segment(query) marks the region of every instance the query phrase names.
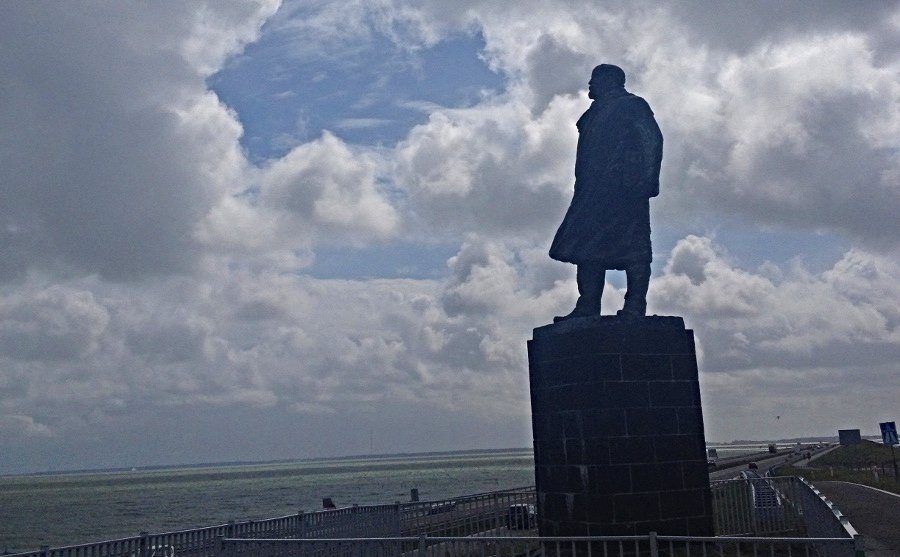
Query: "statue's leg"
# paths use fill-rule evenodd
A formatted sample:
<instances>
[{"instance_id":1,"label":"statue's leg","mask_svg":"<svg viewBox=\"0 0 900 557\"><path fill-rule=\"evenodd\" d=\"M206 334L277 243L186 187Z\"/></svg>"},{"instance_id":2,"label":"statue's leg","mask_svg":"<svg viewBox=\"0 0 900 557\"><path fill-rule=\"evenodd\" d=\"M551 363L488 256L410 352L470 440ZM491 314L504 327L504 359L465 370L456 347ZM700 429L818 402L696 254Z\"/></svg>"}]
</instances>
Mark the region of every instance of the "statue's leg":
<instances>
[{"instance_id":1,"label":"statue's leg","mask_svg":"<svg viewBox=\"0 0 900 557\"><path fill-rule=\"evenodd\" d=\"M582 316L589 315L599 315L601 311L601 301L603 290L604 290L606 269L595 263L584 263L577 266L577 278L579 297L574 312Z\"/></svg>"},{"instance_id":2,"label":"statue's leg","mask_svg":"<svg viewBox=\"0 0 900 557\"><path fill-rule=\"evenodd\" d=\"M630 266L626 268L627 290L625 296L624 308L617 314L629 316L644 316L646 313L646 296L648 291L650 274L650 263L643 263Z\"/></svg>"},{"instance_id":3,"label":"statue's leg","mask_svg":"<svg viewBox=\"0 0 900 557\"><path fill-rule=\"evenodd\" d=\"M600 314L600 302L604 287L606 269L597 264L589 263L577 264L577 280L579 295L575 308L568 315L554 317L554 323L570 318L591 316Z\"/></svg>"}]
</instances>

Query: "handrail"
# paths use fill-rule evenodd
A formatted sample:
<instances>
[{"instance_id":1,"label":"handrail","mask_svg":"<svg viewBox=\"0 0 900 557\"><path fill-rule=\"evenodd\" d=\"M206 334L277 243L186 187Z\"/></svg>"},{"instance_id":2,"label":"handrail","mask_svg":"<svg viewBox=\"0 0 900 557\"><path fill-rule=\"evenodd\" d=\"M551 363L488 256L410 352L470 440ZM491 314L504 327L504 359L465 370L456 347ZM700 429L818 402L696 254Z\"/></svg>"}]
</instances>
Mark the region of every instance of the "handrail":
<instances>
[{"instance_id":1,"label":"handrail","mask_svg":"<svg viewBox=\"0 0 900 557\"><path fill-rule=\"evenodd\" d=\"M543 542L622 541L644 541L650 538L651 534L646 535L600 536L489 536L467 537L433 536L424 536L428 541L452 541L456 540L500 542L523 540ZM848 542L848 538L772 537L714 536L666 536L653 533L652 535L662 541L721 542L740 542L757 541L767 543L799 543ZM419 541L423 536L402 536L404 537L369 537L347 538L299 539L283 538L256 538L252 539L238 538L222 538L222 542L273 543L307 543L312 544L319 543L399 541Z\"/></svg>"},{"instance_id":2,"label":"handrail","mask_svg":"<svg viewBox=\"0 0 900 557\"><path fill-rule=\"evenodd\" d=\"M376 505L359 505L297 513L263 520L249 520L152 534L142 533L137 536L50 548L45 546L38 550L7 555L3 557L168 557L156 553L171 548L178 556L209 557L215 550L217 540L284 540L305 539L325 542L329 540L421 540L424 535L430 540L452 540L478 533L478 540L493 540L493 536L483 536L503 529L509 525L506 511L510 504L535 503L535 486L525 486L444 499ZM787 477L782 480L767 478L772 487L798 508L790 518L783 513L756 514L753 503L737 493L722 492L728 499L722 528L716 530L727 535L707 538L696 537L656 536L656 540L675 543L690 540L695 542L716 541L726 543L733 539L747 540L734 534L756 534L753 540L776 540L787 543L793 540L851 540L861 547L861 537L843 515L817 489L802 478ZM840 532L841 538L818 537L814 538L763 537L774 532L790 533L788 519L816 520L816 532ZM750 480L725 480L712 483L714 492L729 485L747 485ZM597 538L539 538L545 541L570 542ZM647 540L646 536L625 537L620 540L636 539ZM503 540L520 537L504 535Z\"/></svg>"},{"instance_id":3,"label":"handrail","mask_svg":"<svg viewBox=\"0 0 900 557\"><path fill-rule=\"evenodd\" d=\"M633 557L638 554L653 557L669 557L682 554L688 555L759 554L759 550L766 554L791 554L792 550L800 554L834 557L855 557L858 551L852 539L842 538L760 537L715 537L663 536L651 531L648 535L626 536L589 536L567 537L512 536L446 537L413 536L377 538L301 539L217 539L215 551L210 557L282 557L286 555L301 557L343 557L351 555L368 555L382 557L461 557L475 554L488 555L539 555L545 557L592 557L598 555L609 557Z\"/></svg>"},{"instance_id":4,"label":"handrail","mask_svg":"<svg viewBox=\"0 0 900 557\"><path fill-rule=\"evenodd\" d=\"M269 527L281 522L280 534L286 536L319 529L332 530L341 525L335 523L345 517L382 514L385 519L392 518L393 522L386 524L399 534L402 528L401 517L442 504L461 504L508 495L523 494L534 494L535 486L525 486L435 500L387 504L353 505L338 508L307 511L267 519L235 521L208 526L155 533L147 533L115 539L54 547L42 547L36 550L6 554L0 557L54 557L78 553L100 547L126 546L122 552L108 551L101 553L110 557L120 555L124 557L152 557L136 554L127 542L150 547L150 540L161 541L160 545L172 545L168 542L189 546L193 549L211 547L217 535L225 535L237 532L248 534L268 531ZM367 526L363 524L350 526Z\"/></svg>"}]
</instances>

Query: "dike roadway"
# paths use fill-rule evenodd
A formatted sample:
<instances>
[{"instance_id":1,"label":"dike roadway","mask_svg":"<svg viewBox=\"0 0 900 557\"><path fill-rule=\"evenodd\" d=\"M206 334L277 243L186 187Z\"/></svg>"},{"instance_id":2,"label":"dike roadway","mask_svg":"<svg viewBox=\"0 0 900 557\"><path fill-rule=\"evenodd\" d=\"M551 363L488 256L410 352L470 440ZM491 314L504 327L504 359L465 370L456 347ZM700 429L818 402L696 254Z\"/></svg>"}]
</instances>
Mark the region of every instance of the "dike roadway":
<instances>
[{"instance_id":1,"label":"dike roadway","mask_svg":"<svg viewBox=\"0 0 900 557\"><path fill-rule=\"evenodd\" d=\"M849 520L852 525L863 537L866 557L875 557L900 556L900 496L870 487L848 482L828 481L817 481L814 485L833 502Z\"/></svg>"},{"instance_id":2,"label":"dike roadway","mask_svg":"<svg viewBox=\"0 0 900 557\"><path fill-rule=\"evenodd\" d=\"M710 480L721 480L737 478L741 471L748 470L749 460L755 458L757 459L751 461L756 463L758 467L756 471L761 475L765 475L768 470L786 463L792 463L798 461L798 456L789 451L783 451L778 454L773 455L770 453L759 453L756 455L745 455L741 457L736 457L729 459L735 463L730 465L728 461L721 461L718 467L710 471ZM813 455L812 459L830 450L826 448L818 451Z\"/></svg>"}]
</instances>

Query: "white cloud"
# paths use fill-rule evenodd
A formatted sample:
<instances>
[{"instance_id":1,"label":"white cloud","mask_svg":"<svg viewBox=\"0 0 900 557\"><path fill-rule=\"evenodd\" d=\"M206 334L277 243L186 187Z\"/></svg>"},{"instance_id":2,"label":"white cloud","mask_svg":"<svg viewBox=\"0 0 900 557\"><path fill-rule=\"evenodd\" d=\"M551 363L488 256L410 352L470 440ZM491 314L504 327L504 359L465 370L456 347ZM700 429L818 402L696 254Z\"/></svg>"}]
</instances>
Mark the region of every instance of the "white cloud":
<instances>
[{"instance_id":1,"label":"white cloud","mask_svg":"<svg viewBox=\"0 0 900 557\"><path fill-rule=\"evenodd\" d=\"M4 415L30 415L36 422L71 437L112 431L130 408L152 413L191 408L204 412L232 406L294 412L301 416L346 415L363 409L400 406L466 413L489 423L528 423L526 341L531 328L571 309L576 293L569 269L544 259L542 251L520 244L490 241L472 236L449 262L451 277L445 282L414 280L326 280L288 274L218 267L199 277L166 279L134 296L131 287L82 280L45 289L29 287L31 307L52 304L54 310L4 311L0 326L6 342L10 331L43 331L41 340L17 345L40 347L27 353L6 349L0 351ZM900 268L881 257L853 249L822 274L784 268L779 282L733 264L709 238L686 237L672 250L663 273L651 281L650 312L682 315L695 330L701 352L702 379L711 437L791 434L790 423L759 425L753 411L777 407L773 400L814 414L792 425L802 432L819 432L812 403L803 398L834 401L833 390L845 392L846 405L871 396L870 412L884 411L891 392L891 371L897 357L900 296ZM756 387L760 407L747 406L731 415L732 389ZM607 285L603 310L610 314L622 304L622 291ZM875 416L856 409L846 415L871 421Z\"/></svg>"},{"instance_id":2,"label":"white cloud","mask_svg":"<svg viewBox=\"0 0 900 557\"><path fill-rule=\"evenodd\" d=\"M341 129L361 129L382 126L391 122L390 120L379 118L345 118L338 121L335 126Z\"/></svg>"},{"instance_id":3,"label":"white cloud","mask_svg":"<svg viewBox=\"0 0 900 557\"><path fill-rule=\"evenodd\" d=\"M654 309L686 316L707 348L704 352L708 372L744 370L779 367L789 370L853 366L863 362L883 366L893 361L900 346L900 311L899 267L893 260L856 250L849 251L830 269L818 275L812 275L801 268L790 270L777 282L729 263L707 238L689 236L677 244L668 260L664 275L654 280L649 300Z\"/></svg>"},{"instance_id":4,"label":"white cloud","mask_svg":"<svg viewBox=\"0 0 900 557\"><path fill-rule=\"evenodd\" d=\"M0 301L0 315L4 315L0 323L0 352L11 359L28 361L35 360L44 361L77 360L97 350L109 324L109 315L105 308L97 302L91 292L56 285L32 290L23 289Z\"/></svg>"},{"instance_id":5,"label":"white cloud","mask_svg":"<svg viewBox=\"0 0 900 557\"><path fill-rule=\"evenodd\" d=\"M0 86L4 91L0 112L2 122L0 180L4 202L0 214L2 250L0 276L15 277L31 266L48 267L62 265L119 279L189 269L200 250L192 235L195 224L242 175L243 162L237 142L241 130L233 115L206 89L203 77L256 36L261 24L277 7L277 2L259 1L228 9L203 4L130 6L97 3L61 14L53 3L4 3L0 17Z\"/></svg>"},{"instance_id":6,"label":"white cloud","mask_svg":"<svg viewBox=\"0 0 900 557\"><path fill-rule=\"evenodd\" d=\"M390 3L292 4L273 18L269 31L293 38L291 56L341 57L380 33L409 53L430 46L455 32L482 33L485 60L508 80L506 90L465 109L420 103L428 118L394 147L352 146L327 132L256 168L240 149L240 119L203 82L255 37L276 4L127 6L99 4L61 19L50 4L4 4L0 10L0 158L0 279L0 432L26 449L33 437L66 438L85 446L147 423L163 432L162 416L204 417L259 412L258 416L289 416L323 427L361 409L377 414L412 408L422 425L439 416L465 415L475 429L510 431L508 424L527 424L509 445L528 444L525 340L531 328L571 309L576 296L572 267L551 262L545 250L571 196L577 118L587 105L583 86L595 62L618 61L630 72L629 86L651 101L666 135L663 194L654 204L657 230L731 219L845 235L856 246L825 272L771 263L749 270L708 236L689 235L675 245L650 290L651 311L684 315L699 341L711 438L829 432L823 406L864 428L894 404L900 298L896 253L898 198L898 60L889 46L897 30L872 18L818 15L793 34L789 22L771 32L733 36L685 17L696 5L666 10L626 3L608 9L527 1L511 7L475 1L394 6ZM303 275L320 246L359 246L396 240L457 242L460 246L441 280L325 280ZM608 285L602 302L610 314L622 303L622 291ZM257 432L234 431L248 454L258 454ZM214 447L188 447L175 460L222 454ZM760 421L768 412L786 416L782 423ZM377 118L345 121L351 126L377 124Z\"/></svg>"},{"instance_id":7,"label":"white cloud","mask_svg":"<svg viewBox=\"0 0 900 557\"><path fill-rule=\"evenodd\" d=\"M330 133L325 132L320 139L296 147L283 157L264 168L260 176L261 203L265 208L286 214L303 234L310 225L320 225L326 234L330 232L350 231L353 237L372 235L377 238L389 238L396 230L399 220L395 210L381 195L376 184L378 165L373 155L362 150L354 150Z\"/></svg>"},{"instance_id":8,"label":"white cloud","mask_svg":"<svg viewBox=\"0 0 900 557\"><path fill-rule=\"evenodd\" d=\"M583 91L592 65L603 61L620 63L629 74L628 87L650 100L667 140L659 214L663 224L691 225L732 219L839 234L876 248L896 247L899 173L897 156L900 96L898 57L878 48L894 31L886 30L876 18L847 18L844 31L835 17L817 16L823 27L790 35L788 24L732 51L685 22L677 8L657 9L639 4L606 8L520 4L500 10L484 2L457 8L427 3L409 20L425 29L452 31L445 22L457 22L459 31L476 24L486 40L485 59L509 78L506 94L465 109L432 111L428 123L415 128L398 147L399 182L408 187L430 221L467 230L519 233L520 223L540 220L528 202L539 202L544 216L569 200L575 119L586 104ZM518 215L494 213L484 208L499 205ZM535 195L537 185L550 187L539 200ZM536 153L547 153L547 158L530 158Z\"/></svg>"},{"instance_id":9,"label":"white cloud","mask_svg":"<svg viewBox=\"0 0 900 557\"><path fill-rule=\"evenodd\" d=\"M532 119L528 106L517 102L490 101L471 109L440 110L431 113L428 122L412 129L409 136L396 147L396 180L408 191L417 224L432 233L463 233L472 232L502 236L547 236L554 224L560 220L568 200L577 134L573 123L587 103L574 97L557 97L539 119Z\"/></svg>"},{"instance_id":10,"label":"white cloud","mask_svg":"<svg viewBox=\"0 0 900 557\"><path fill-rule=\"evenodd\" d=\"M32 417L24 415L0 415L0 438L21 436L28 437L48 437L52 436L51 430L45 425L34 421Z\"/></svg>"}]
</instances>

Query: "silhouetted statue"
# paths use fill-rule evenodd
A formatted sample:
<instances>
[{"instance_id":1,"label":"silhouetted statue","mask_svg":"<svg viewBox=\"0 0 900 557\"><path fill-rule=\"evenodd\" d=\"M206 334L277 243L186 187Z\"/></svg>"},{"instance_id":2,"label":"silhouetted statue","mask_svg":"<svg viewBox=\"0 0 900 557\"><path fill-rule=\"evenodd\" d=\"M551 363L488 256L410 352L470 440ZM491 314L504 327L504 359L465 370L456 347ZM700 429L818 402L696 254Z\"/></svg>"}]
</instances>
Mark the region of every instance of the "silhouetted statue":
<instances>
[{"instance_id":1,"label":"silhouetted statue","mask_svg":"<svg viewBox=\"0 0 900 557\"><path fill-rule=\"evenodd\" d=\"M602 63L592 71L588 95L593 101L590 107L578 120L579 137L576 156L574 197L550 248L550 258L576 264L579 296L575 309L565 317L556 317L553 321L599 314L606 269L626 270L627 290L624 307L617 315L632 317L645 316L651 257L649 199L658 195L663 138L648 104L641 98L626 91L624 70L616 66Z\"/></svg>"}]
</instances>

